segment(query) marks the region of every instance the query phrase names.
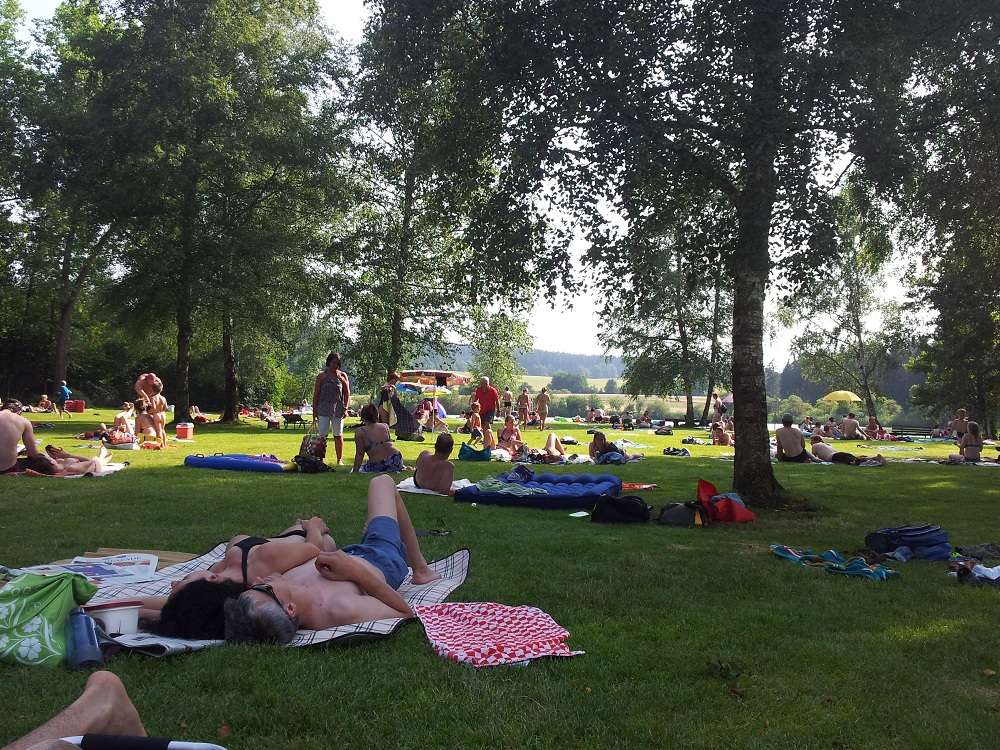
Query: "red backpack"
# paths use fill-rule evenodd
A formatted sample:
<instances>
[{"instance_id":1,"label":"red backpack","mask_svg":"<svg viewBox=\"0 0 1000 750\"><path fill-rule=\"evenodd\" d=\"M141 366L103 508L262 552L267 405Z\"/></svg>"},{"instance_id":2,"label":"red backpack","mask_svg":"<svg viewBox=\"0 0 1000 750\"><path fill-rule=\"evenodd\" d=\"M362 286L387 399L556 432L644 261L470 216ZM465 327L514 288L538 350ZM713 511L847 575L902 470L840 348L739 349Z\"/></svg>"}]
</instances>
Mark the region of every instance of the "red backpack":
<instances>
[{"instance_id":1,"label":"red backpack","mask_svg":"<svg viewBox=\"0 0 1000 750\"><path fill-rule=\"evenodd\" d=\"M732 523L743 523L756 520L756 516L751 510L747 509L737 493L730 493L720 494L717 488L711 483L705 480L699 479L697 494L697 500L705 509L709 522Z\"/></svg>"}]
</instances>

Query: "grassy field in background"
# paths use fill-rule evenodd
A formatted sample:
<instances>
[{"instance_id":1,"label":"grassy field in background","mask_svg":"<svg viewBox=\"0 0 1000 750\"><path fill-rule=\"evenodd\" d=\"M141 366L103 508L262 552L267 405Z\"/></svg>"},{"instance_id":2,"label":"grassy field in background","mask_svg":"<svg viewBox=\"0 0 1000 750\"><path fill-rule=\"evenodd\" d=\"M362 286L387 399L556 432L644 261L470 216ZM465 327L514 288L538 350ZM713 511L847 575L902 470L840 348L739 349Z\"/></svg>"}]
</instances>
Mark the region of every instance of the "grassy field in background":
<instances>
[{"instance_id":1,"label":"grassy field in background","mask_svg":"<svg viewBox=\"0 0 1000 750\"><path fill-rule=\"evenodd\" d=\"M151 733L189 740L217 741L232 750L275 748L594 748L909 748L994 746L1000 732L1000 659L996 646L1000 589L957 586L940 563L898 563L902 576L885 583L834 575L779 559L769 552L771 542L802 549L854 551L875 528L910 522L938 522L958 545L1000 541L997 517L1000 469L898 462L881 469L777 464L777 479L820 509L810 513L762 512L753 524L699 528L597 525L560 511L472 506L436 496L404 496L417 528L450 528L451 536L421 539L428 560L467 546L472 552L469 579L450 599L537 605L570 631L569 645L586 655L510 667L476 669L443 660L433 652L419 623L386 640L352 648L221 647L164 660L130 656L114 659L107 667L122 677ZM296 454L303 432L241 426L197 425L193 444L172 443L168 450L123 452L131 466L105 479L0 478L0 563L13 566L47 562L104 546L168 549L199 553L239 532L275 533L297 517L321 514L341 545L359 540L368 478L340 470L326 475L260 474L190 469L181 465L188 452ZM690 458L663 457L662 449L704 432L679 429L669 438L641 431L613 434L647 445L645 461L607 469L628 481L659 485L641 495L653 506L693 499L699 477L730 488L732 449L695 445ZM87 674L1 663L0 745L38 725L78 695ZM73 434L111 416L110 410L37 430L42 441L73 449ZM888 458L943 457L951 445L937 444L884 452ZM462 462L456 474L475 480L506 469L503 465ZM557 423L552 429L585 442L587 425ZM426 444L399 443L409 465ZM575 474L593 467L564 466L552 471ZM545 434L532 431L528 442L540 446ZM708 664L729 664L728 677ZM840 449L867 452L843 440ZM354 459L350 440L344 461Z\"/></svg>"}]
</instances>

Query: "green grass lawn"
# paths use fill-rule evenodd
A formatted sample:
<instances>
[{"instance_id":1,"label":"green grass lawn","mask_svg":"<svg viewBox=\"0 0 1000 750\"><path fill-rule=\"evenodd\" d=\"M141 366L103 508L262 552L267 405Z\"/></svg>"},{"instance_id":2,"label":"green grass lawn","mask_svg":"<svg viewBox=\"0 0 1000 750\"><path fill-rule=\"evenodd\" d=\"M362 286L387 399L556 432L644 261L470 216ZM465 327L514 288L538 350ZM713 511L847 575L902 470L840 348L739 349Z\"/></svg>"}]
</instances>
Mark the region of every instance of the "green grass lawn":
<instances>
[{"instance_id":1,"label":"green grass lawn","mask_svg":"<svg viewBox=\"0 0 1000 750\"><path fill-rule=\"evenodd\" d=\"M418 623L383 642L348 648L221 647L167 660L122 656L107 665L123 679L152 734L211 742L222 727L230 735L219 743L231 748L610 748L889 748L994 747L1000 737L1000 675L997 644L1000 589L958 587L939 563L899 563L902 577L882 584L809 569L772 556L768 544L849 552L862 546L865 534L883 526L923 521L941 524L957 545L999 541L1000 469L895 463L883 469L781 464L775 470L783 485L821 508L813 513L761 512L755 524L691 529L657 526L600 526L559 511L472 506L433 496L405 496L417 528L447 527L453 534L421 540L428 560L466 546L473 552L468 580L450 599L537 605L570 631L569 645L586 655L513 667L474 669L436 657ZM275 533L297 517L321 514L341 544L357 541L364 518L367 478L340 471L327 475L259 474L189 469L181 464L188 452L296 453L303 433L246 426L197 425L194 444L175 444L166 451L122 453L132 466L105 479L0 478L0 564L37 564L106 546L179 550L198 553L240 532ZM660 485L643 495L652 506L693 499L699 477L729 489L733 466L714 458L733 449L692 445L693 458L664 457L661 450L695 431L677 430L671 438L639 432L615 434L650 445L648 461L609 469L626 480ZM0 744L36 726L77 696L87 676L57 668L31 668L1 664ZM37 436L71 450L72 434L113 413L79 415ZM461 462L456 475L476 480L505 467ZM885 452L886 457L942 457L951 446L934 444L923 451ZM587 441L586 425L556 424L557 433ZM706 667L712 659L732 665L739 677L724 677ZM424 444L399 444L410 465ZM529 440L539 446L544 435L534 431Z\"/></svg>"}]
</instances>

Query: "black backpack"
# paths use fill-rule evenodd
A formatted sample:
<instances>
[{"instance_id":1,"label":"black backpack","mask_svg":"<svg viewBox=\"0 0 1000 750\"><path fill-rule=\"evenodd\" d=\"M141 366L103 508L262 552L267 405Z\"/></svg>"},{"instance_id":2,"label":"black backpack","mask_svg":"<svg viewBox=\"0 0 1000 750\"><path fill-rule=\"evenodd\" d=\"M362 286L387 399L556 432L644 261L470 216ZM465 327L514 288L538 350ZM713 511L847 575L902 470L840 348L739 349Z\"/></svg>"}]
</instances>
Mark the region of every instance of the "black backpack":
<instances>
[{"instance_id":1,"label":"black backpack","mask_svg":"<svg viewBox=\"0 0 1000 750\"><path fill-rule=\"evenodd\" d=\"M299 455L292 458L302 473L322 473L332 470L323 461L313 456L307 455Z\"/></svg>"},{"instance_id":2,"label":"black backpack","mask_svg":"<svg viewBox=\"0 0 1000 750\"><path fill-rule=\"evenodd\" d=\"M615 496L603 496L598 499L591 513L591 521L597 523L645 523L650 520L652 508L642 498L633 495Z\"/></svg>"},{"instance_id":3,"label":"black backpack","mask_svg":"<svg viewBox=\"0 0 1000 750\"><path fill-rule=\"evenodd\" d=\"M666 504L661 510L657 522L662 525L685 526L708 525L708 521L704 507L699 502L675 503Z\"/></svg>"}]
</instances>

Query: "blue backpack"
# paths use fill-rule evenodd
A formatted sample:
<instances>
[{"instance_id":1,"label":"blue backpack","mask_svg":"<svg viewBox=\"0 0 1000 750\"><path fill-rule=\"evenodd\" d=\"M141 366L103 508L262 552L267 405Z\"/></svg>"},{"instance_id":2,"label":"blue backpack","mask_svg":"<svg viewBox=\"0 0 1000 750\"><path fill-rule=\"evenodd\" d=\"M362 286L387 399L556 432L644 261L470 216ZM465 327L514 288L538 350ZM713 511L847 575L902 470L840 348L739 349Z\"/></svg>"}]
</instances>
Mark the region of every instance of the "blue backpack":
<instances>
[{"instance_id":1,"label":"blue backpack","mask_svg":"<svg viewBox=\"0 0 1000 750\"><path fill-rule=\"evenodd\" d=\"M948 533L938 526L930 524L918 524L885 528L867 535L864 540L867 549L905 561L914 557L927 560L949 560L951 547L948 541Z\"/></svg>"}]
</instances>

